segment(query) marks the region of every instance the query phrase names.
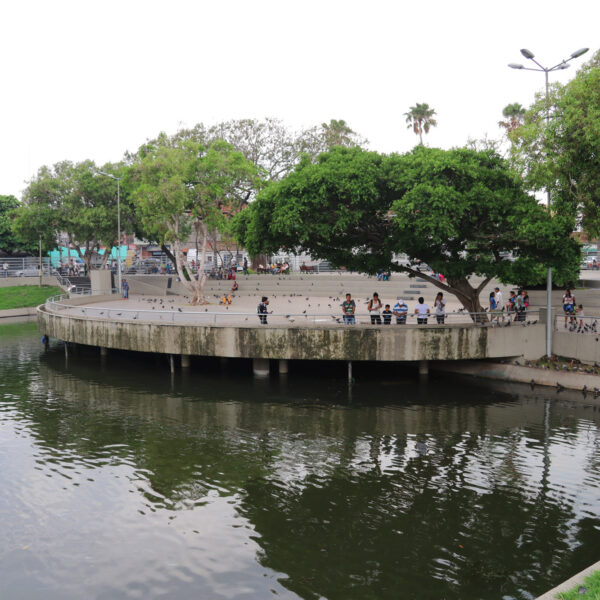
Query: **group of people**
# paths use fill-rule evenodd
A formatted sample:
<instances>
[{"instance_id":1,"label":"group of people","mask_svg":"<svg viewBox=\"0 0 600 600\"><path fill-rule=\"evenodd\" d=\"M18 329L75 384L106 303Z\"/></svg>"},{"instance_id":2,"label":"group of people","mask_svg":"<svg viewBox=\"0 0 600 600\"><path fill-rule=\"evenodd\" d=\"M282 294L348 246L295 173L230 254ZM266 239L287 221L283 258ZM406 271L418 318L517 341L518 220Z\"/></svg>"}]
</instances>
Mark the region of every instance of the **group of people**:
<instances>
[{"instance_id":1,"label":"group of people","mask_svg":"<svg viewBox=\"0 0 600 600\"><path fill-rule=\"evenodd\" d=\"M289 263L285 262L281 263L279 262L265 265L260 264L257 268L257 273L280 274L290 274L290 267Z\"/></svg>"},{"instance_id":2,"label":"group of people","mask_svg":"<svg viewBox=\"0 0 600 600\"><path fill-rule=\"evenodd\" d=\"M395 322L400 325L406 324L409 311L408 306L404 300L399 298L393 307L389 304L383 304L376 291L367 303L367 309L370 316L371 324L384 325L390 325L395 316ZM342 304L342 311L345 324L355 324L356 304L350 293L346 293L346 299ZM426 304L423 297L420 297L414 310L417 320L417 324L422 325L427 324L432 311L428 304ZM444 324L446 316L446 301L443 296L443 292L439 292L435 299L433 307L433 312L438 324Z\"/></svg>"}]
</instances>

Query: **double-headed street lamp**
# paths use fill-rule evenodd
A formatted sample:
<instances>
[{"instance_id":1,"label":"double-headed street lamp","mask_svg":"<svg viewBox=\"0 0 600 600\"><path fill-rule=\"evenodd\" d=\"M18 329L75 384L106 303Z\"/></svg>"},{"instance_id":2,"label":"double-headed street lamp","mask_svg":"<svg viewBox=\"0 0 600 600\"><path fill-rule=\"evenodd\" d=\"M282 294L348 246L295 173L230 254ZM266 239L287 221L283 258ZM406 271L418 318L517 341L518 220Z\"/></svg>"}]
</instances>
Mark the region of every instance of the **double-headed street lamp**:
<instances>
[{"instance_id":1,"label":"double-headed street lamp","mask_svg":"<svg viewBox=\"0 0 600 600\"><path fill-rule=\"evenodd\" d=\"M120 182L122 178L109 173L98 170L97 173L104 176L108 177L117 181L117 226L118 230L117 253L117 266L118 286L119 294L121 291L122 283L120 247L121 245L121 238L120 215Z\"/></svg>"},{"instance_id":2,"label":"double-headed street lamp","mask_svg":"<svg viewBox=\"0 0 600 600\"><path fill-rule=\"evenodd\" d=\"M525 58L532 61L539 68L525 67L523 64L511 63L508 66L513 69L543 72L545 76L546 121L548 127L550 118L549 95L549 73L569 68L570 61L581 56L587 52L590 48L581 48L571 54L569 58L563 60L559 63L549 68L544 67L535 59L535 55L528 49L521 49L520 52ZM551 302L552 280L552 269L548 266L547 279L547 321L546 352L547 356L551 356L552 352L552 315ZM547 198L548 210L550 210L550 203L551 197L550 190L547 188Z\"/></svg>"}]
</instances>

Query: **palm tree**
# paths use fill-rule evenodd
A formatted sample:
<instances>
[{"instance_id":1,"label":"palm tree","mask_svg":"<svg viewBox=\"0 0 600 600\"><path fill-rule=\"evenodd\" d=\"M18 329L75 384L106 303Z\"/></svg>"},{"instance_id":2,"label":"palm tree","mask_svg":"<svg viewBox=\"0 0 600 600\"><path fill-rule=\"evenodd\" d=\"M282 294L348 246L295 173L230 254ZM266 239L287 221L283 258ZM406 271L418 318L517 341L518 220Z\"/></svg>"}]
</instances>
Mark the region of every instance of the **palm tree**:
<instances>
[{"instance_id":1,"label":"palm tree","mask_svg":"<svg viewBox=\"0 0 600 600\"><path fill-rule=\"evenodd\" d=\"M416 106L410 107L409 112L405 113L407 128L412 128L415 134L419 135L420 143L423 146L423 140L422 138L423 132L427 134L432 126L437 126L437 122L434 117L436 113L434 109L431 109L427 103L417 103Z\"/></svg>"},{"instance_id":2,"label":"palm tree","mask_svg":"<svg viewBox=\"0 0 600 600\"><path fill-rule=\"evenodd\" d=\"M497 122L499 126L505 128L508 135L523 124L526 113L526 109L519 103L508 104L504 109L502 113L506 120Z\"/></svg>"},{"instance_id":3,"label":"palm tree","mask_svg":"<svg viewBox=\"0 0 600 600\"><path fill-rule=\"evenodd\" d=\"M321 125L326 143L329 148L336 146L349 147L353 147L357 145L354 139L356 135L354 131L349 127L345 120L339 120L331 119L329 123L323 123Z\"/></svg>"}]
</instances>

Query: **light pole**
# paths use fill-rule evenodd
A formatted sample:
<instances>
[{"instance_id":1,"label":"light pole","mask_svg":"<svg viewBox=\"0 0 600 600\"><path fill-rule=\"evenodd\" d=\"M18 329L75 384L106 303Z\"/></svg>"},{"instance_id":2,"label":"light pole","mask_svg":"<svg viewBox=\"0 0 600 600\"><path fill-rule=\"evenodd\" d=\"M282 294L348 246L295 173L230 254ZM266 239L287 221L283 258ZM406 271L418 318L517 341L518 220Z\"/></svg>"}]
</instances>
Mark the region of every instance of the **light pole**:
<instances>
[{"instance_id":1,"label":"light pole","mask_svg":"<svg viewBox=\"0 0 600 600\"><path fill-rule=\"evenodd\" d=\"M581 48L571 54L569 58L563 60L559 63L549 68L543 66L535 59L535 55L529 49L521 49L520 52L525 58L532 61L538 68L525 67L523 64L511 63L508 66L513 69L543 72L545 76L546 123L547 128L550 120L549 91L549 73L552 72L566 69L571 65L567 64L572 60L581 56L587 52L590 48ZM552 353L552 300L551 296L552 288L552 268L548 266L547 277L547 311L546 354L549 358ZM548 211L550 211L551 194L549 187L547 190L547 199Z\"/></svg>"},{"instance_id":2,"label":"light pole","mask_svg":"<svg viewBox=\"0 0 600 600\"><path fill-rule=\"evenodd\" d=\"M122 284L121 261L120 252L121 238L120 215L120 182L122 178L116 176L112 174L101 171L97 171L98 174L108 177L117 181L117 225L118 231L117 254L117 268L118 286L119 294L121 291Z\"/></svg>"}]
</instances>

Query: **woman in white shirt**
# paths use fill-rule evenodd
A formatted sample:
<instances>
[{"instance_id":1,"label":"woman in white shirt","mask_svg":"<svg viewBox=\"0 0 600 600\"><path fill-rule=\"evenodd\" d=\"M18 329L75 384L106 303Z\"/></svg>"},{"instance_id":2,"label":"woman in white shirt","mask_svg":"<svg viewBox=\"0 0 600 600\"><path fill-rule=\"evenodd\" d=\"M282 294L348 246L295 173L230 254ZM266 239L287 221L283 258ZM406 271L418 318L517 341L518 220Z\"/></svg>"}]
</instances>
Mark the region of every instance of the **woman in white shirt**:
<instances>
[{"instance_id":1,"label":"woman in white shirt","mask_svg":"<svg viewBox=\"0 0 600 600\"><path fill-rule=\"evenodd\" d=\"M371 324L381 324L381 320L380 313L382 307L382 303L379 298L378 293L374 293L372 299L369 300L368 305L368 309L371 319Z\"/></svg>"},{"instance_id":2,"label":"woman in white shirt","mask_svg":"<svg viewBox=\"0 0 600 600\"><path fill-rule=\"evenodd\" d=\"M424 298L420 297L418 300L418 304L414 311L417 316L417 324L427 324L428 318L429 313L430 315L430 309L428 305L424 303Z\"/></svg>"},{"instance_id":3,"label":"woman in white shirt","mask_svg":"<svg viewBox=\"0 0 600 600\"><path fill-rule=\"evenodd\" d=\"M436 318L438 324L444 324L446 315L445 310L446 301L443 298L443 293L439 292L436 297L434 302L434 306Z\"/></svg>"}]
</instances>

